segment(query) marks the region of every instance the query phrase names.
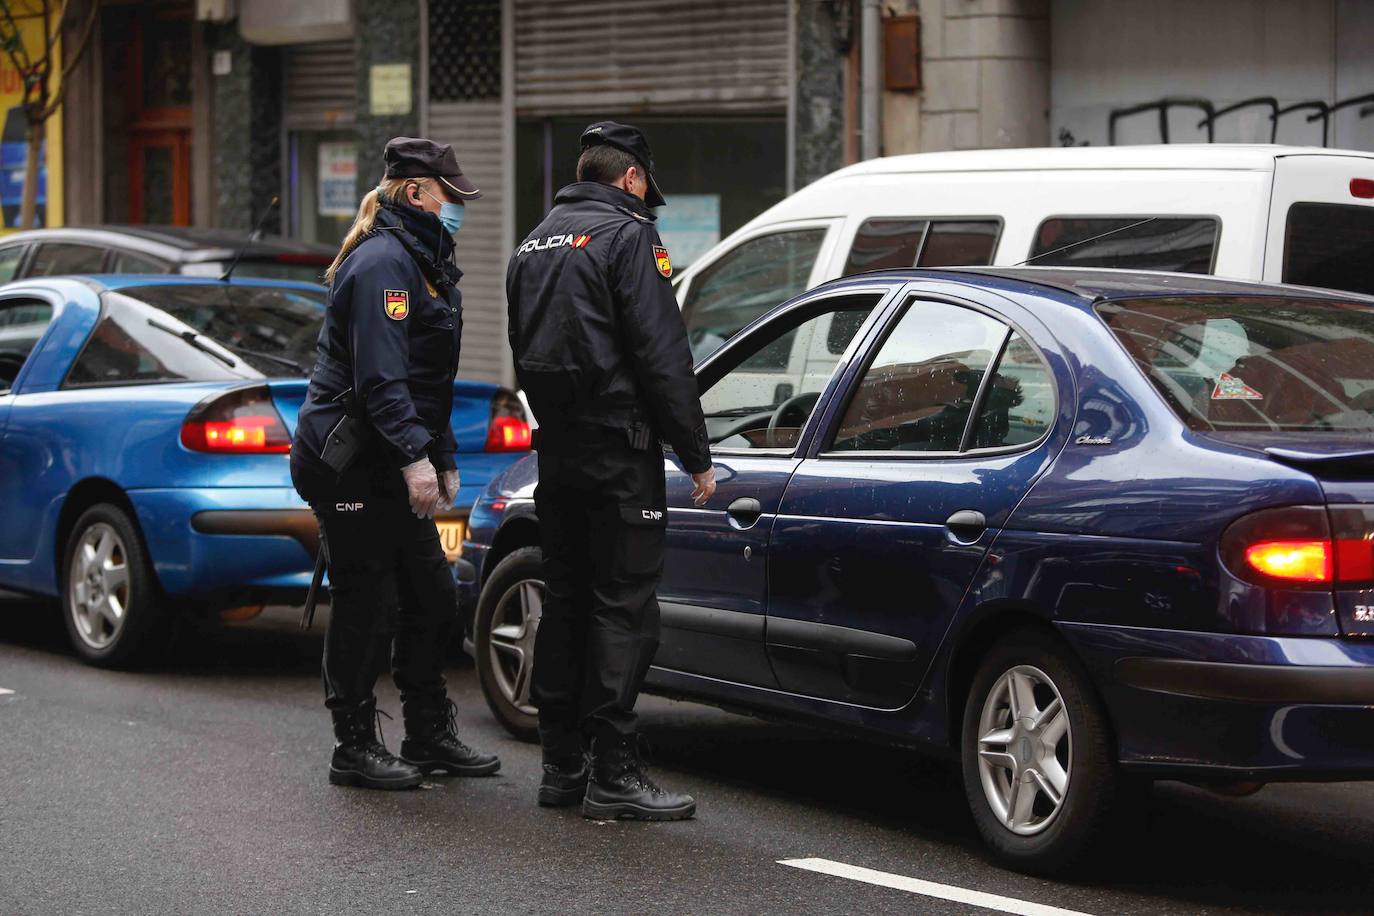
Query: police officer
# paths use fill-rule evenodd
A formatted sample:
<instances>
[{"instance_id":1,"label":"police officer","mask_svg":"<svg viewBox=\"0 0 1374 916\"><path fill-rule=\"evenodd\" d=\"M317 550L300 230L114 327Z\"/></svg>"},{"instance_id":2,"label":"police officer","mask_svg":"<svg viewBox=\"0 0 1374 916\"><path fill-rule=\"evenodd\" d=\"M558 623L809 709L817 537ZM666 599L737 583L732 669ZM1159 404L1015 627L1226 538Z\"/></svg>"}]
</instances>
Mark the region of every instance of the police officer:
<instances>
[{"instance_id":1,"label":"police officer","mask_svg":"<svg viewBox=\"0 0 1374 916\"><path fill-rule=\"evenodd\" d=\"M450 417L462 326L453 235L461 225L464 205L481 193L462 173L451 147L423 139L395 138L384 147L385 177L365 198L333 264L325 273L330 296L306 400L300 412L291 455L292 482L319 517L327 549L332 601L323 662L323 682L337 741L330 767L330 783L384 789L413 788L429 773L471 776L494 774L499 759L472 750L458 739L442 672L456 617L456 588L432 517L438 507L452 504L459 487ZM402 700L406 735L399 759L388 752L378 735L374 686L389 657ZM343 442L345 457L329 450Z\"/></svg>"},{"instance_id":2,"label":"police officer","mask_svg":"<svg viewBox=\"0 0 1374 916\"><path fill-rule=\"evenodd\" d=\"M659 611L654 592L661 572L666 515L662 436L695 482L694 499L701 506L716 489L686 330L670 286L671 264L649 207L663 206L647 141L638 128L607 121L584 130L576 182L558 191L552 211L515 252L508 267L509 334L517 373L537 420L538 482L535 499L544 555L547 592L536 639L531 697L538 709L544 768L538 802L551 806L582 803L584 816L602 819L678 820L694 815L692 797L663 790L646 775L639 757L633 706L658 644ZM590 779L584 755L584 738L591 739Z\"/></svg>"}]
</instances>

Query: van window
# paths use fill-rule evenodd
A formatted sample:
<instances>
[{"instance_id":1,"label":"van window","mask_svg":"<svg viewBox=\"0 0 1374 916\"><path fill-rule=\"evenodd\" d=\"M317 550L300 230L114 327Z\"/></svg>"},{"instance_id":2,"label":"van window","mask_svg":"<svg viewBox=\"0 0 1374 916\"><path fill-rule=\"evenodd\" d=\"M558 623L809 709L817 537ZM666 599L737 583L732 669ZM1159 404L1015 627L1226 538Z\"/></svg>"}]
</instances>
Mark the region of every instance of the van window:
<instances>
[{"instance_id":1,"label":"van window","mask_svg":"<svg viewBox=\"0 0 1374 916\"><path fill-rule=\"evenodd\" d=\"M874 218L865 221L857 232L842 275L847 276L866 271L915 267L978 266L991 264L1000 226L998 219L961 221L896 218Z\"/></svg>"},{"instance_id":2,"label":"van window","mask_svg":"<svg viewBox=\"0 0 1374 916\"><path fill-rule=\"evenodd\" d=\"M694 358L700 361L766 311L805 290L827 230L824 226L775 233L748 240L722 256L694 278L683 305L683 313Z\"/></svg>"},{"instance_id":3,"label":"van window","mask_svg":"<svg viewBox=\"0 0 1374 916\"><path fill-rule=\"evenodd\" d=\"M106 250L94 246L70 243L45 243L39 245L28 272L30 276L46 276L101 273Z\"/></svg>"},{"instance_id":4,"label":"van window","mask_svg":"<svg viewBox=\"0 0 1374 916\"><path fill-rule=\"evenodd\" d=\"M1211 272L1219 231L1218 220L1208 217L1184 218L1142 215L1121 217L1058 217L1045 220L1038 229L1029 260L1035 266L1056 266L1156 270L1206 274Z\"/></svg>"},{"instance_id":5,"label":"van window","mask_svg":"<svg viewBox=\"0 0 1374 916\"><path fill-rule=\"evenodd\" d=\"M1283 282L1363 293L1374 293L1374 207L1303 202L1291 205L1287 217L1282 278Z\"/></svg>"}]
</instances>

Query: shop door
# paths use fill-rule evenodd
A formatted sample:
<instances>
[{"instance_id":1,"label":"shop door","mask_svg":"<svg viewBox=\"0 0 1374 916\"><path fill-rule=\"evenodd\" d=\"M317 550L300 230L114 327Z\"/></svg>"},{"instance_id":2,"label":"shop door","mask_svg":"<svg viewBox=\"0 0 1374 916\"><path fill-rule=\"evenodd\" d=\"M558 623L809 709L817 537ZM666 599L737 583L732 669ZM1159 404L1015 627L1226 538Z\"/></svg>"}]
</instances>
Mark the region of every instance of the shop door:
<instances>
[{"instance_id":1,"label":"shop door","mask_svg":"<svg viewBox=\"0 0 1374 916\"><path fill-rule=\"evenodd\" d=\"M130 221L136 224L189 225L191 212L190 195L190 130L169 129L157 131L138 131L130 139Z\"/></svg>"},{"instance_id":2,"label":"shop door","mask_svg":"<svg viewBox=\"0 0 1374 916\"><path fill-rule=\"evenodd\" d=\"M184 10L149 10L134 21L130 52L129 109L132 118L129 136L129 218L132 223L189 225L191 218L191 20Z\"/></svg>"}]
</instances>

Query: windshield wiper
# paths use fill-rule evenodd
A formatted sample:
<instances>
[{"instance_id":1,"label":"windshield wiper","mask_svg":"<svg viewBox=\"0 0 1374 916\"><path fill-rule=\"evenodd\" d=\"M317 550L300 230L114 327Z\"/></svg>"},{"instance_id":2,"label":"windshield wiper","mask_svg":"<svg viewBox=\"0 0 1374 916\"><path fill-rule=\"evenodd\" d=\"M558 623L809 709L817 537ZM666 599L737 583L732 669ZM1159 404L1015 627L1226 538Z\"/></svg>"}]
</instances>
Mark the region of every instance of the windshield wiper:
<instances>
[{"instance_id":1,"label":"windshield wiper","mask_svg":"<svg viewBox=\"0 0 1374 916\"><path fill-rule=\"evenodd\" d=\"M212 348L202 341L196 332L189 330L179 330L168 325L163 324L150 317L147 321L149 326L181 339L194 348L209 355L222 362L229 368L237 368L237 362L232 358Z\"/></svg>"},{"instance_id":2,"label":"windshield wiper","mask_svg":"<svg viewBox=\"0 0 1374 916\"><path fill-rule=\"evenodd\" d=\"M242 356L254 357L276 363L293 369L304 374L308 374L307 367L293 359L240 346L220 342L220 346Z\"/></svg>"}]
</instances>

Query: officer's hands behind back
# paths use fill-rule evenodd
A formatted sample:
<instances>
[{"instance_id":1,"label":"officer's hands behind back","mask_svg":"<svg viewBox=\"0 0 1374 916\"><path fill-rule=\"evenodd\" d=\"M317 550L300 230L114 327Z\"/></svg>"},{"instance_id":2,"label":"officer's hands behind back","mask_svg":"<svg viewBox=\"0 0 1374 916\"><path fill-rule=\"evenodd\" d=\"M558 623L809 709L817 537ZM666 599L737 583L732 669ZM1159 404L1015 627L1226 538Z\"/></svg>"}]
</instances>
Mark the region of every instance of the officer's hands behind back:
<instances>
[{"instance_id":1,"label":"officer's hands behind back","mask_svg":"<svg viewBox=\"0 0 1374 916\"><path fill-rule=\"evenodd\" d=\"M427 456L401 469L407 487L410 507L415 515L420 518L433 517L442 497L437 472Z\"/></svg>"},{"instance_id":2,"label":"officer's hands behind back","mask_svg":"<svg viewBox=\"0 0 1374 916\"><path fill-rule=\"evenodd\" d=\"M694 486L692 497L694 504L699 507L705 505L710 498L714 495L716 488L714 467L710 467L706 471L692 475Z\"/></svg>"}]
</instances>

